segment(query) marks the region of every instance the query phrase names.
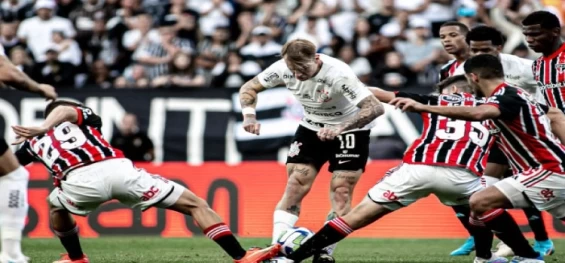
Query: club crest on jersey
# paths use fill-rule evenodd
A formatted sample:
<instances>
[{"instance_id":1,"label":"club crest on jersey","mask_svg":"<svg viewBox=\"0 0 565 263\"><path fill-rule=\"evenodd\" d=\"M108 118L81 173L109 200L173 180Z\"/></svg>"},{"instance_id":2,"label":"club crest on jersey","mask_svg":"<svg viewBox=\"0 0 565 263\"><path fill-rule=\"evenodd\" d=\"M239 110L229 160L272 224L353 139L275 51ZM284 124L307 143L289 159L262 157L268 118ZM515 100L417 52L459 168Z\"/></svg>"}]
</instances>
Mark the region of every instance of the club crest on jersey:
<instances>
[{"instance_id":1,"label":"club crest on jersey","mask_svg":"<svg viewBox=\"0 0 565 263\"><path fill-rule=\"evenodd\" d=\"M459 96L451 95L441 95L440 98L443 101L450 103L459 103L463 101L463 98Z\"/></svg>"},{"instance_id":2,"label":"club crest on jersey","mask_svg":"<svg viewBox=\"0 0 565 263\"><path fill-rule=\"evenodd\" d=\"M300 145L301 147L302 143L296 141L291 144L288 154L289 157L293 157L298 155L300 151Z\"/></svg>"},{"instance_id":3,"label":"club crest on jersey","mask_svg":"<svg viewBox=\"0 0 565 263\"><path fill-rule=\"evenodd\" d=\"M565 63L559 63L555 65L555 68L558 72L563 73L565 70Z\"/></svg>"},{"instance_id":4,"label":"club crest on jersey","mask_svg":"<svg viewBox=\"0 0 565 263\"><path fill-rule=\"evenodd\" d=\"M317 90L317 91L319 94L318 100L317 101L321 103L322 102L328 102L332 100L332 98L330 98L329 93L328 91L324 89L325 90Z\"/></svg>"},{"instance_id":5,"label":"club crest on jersey","mask_svg":"<svg viewBox=\"0 0 565 263\"><path fill-rule=\"evenodd\" d=\"M274 80L279 78L279 75L275 72L273 72L269 74L264 78L265 83L266 82L270 82Z\"/></svg>"}]
</instances>

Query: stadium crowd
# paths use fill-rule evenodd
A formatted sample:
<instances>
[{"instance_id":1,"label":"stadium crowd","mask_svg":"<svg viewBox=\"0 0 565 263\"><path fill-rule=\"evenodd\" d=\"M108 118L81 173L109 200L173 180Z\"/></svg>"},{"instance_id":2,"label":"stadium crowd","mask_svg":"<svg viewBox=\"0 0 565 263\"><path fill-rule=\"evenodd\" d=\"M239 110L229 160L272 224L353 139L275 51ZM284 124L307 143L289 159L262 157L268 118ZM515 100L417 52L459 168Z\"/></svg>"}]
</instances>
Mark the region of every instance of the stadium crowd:
<instances>
[{"instance_id":1,"label":"stadium crowd","mask_svg":"<svg viewBox=\"0 0 565 263\"><path fill-rule=\"evenodd\" d=\"M360 79L368 84L394 90L407 86L431 84L436 83L439 68L451 58L442 48L438 38L440 25L445 22L456 20L472 26L482 23L496 27L508 37L503 51L525 57L535 57L524 44L519 24L521 18L533 10L544 8L558 13L565 8L564 1L516 0L318 0L197 0L3 0L0 6L1 26L0 41L12 62L37 81L54 85L58 88L87 88L91 87L112 88L135 87L139 88L184 87L238 87L279 58L281 46L286 40L301 37L315 40L321 52L337 57L350 64Z\"/></svg>"}]
</instances>

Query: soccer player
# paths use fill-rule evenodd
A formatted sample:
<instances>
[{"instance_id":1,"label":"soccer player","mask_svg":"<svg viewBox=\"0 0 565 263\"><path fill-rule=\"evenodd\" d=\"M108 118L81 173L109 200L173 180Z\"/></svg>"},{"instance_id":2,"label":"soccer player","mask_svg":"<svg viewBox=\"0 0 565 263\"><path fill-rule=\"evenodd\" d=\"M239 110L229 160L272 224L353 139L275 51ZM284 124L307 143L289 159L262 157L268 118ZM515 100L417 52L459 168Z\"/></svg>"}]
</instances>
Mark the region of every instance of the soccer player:
<instances>
[{"instance_id":1,"label":"soccer player","mask_svg":"<svg viewBox=\"0 0 565 263\"><path fill-rule=\"evenodd\" d=\"M559 20L554 14L546 11L537 11L528 15L522 22L524 34L529 47L536 52L542 53L542 56L535 60L532 67L534 77L537 82L545 100L548 106L555 107L565 112L565 44L561 38L561 28Z\"/></svg>"},{"instance_id":2,"label":"soccer player","mask_svg":"<svg viewBox=\"0 0 565 263\"><path fill-rule=\"evenodd\" d=\"M0 232L1 242L0 263L27 263L29 259L22 254L21 247L22 232L25 226L25 222L28 211L27 190L29 175L28 171L20 165L4 138L0 138ZM0 82L20 90L36 93L48 99L57 99L57 94L52 86L44 84L39 84L31 79L11 63L4 55L3 49L0 44Z\"/></svg>"},{"instance_id":3,"label":"soccer player","mask_svg":"<svg viewBox=\"0 0 565 263\"><path fill-rule=\"evenodd\" d=\"M481 183L481 177L486 161L486 156L493 141L488 129L479 122L453 120L434 114L423 113L424 128L420 137L408 148L401 164L397 167L390 170L369 192L366 198L347 215L333 220L327 224L288 258L297 262L305 259L326 243L336 242L344 238L353 231L364 227L386 215L411 204L434 193L444 205L459 206L461 210L470 210L468 203L469 198L473 193L484 189ZM373 94L381 101L388 102L396 98L412 98L425 104L450 106L455 105L476 105L465 77L460 75L448 78L438 84L438 90L445 95L435 96L427 96L401 92L395 93L372 88ZM506 258L497 257L491 253L492 235L487 228L470 225L469 229L477 241L477 249L475 263L489 263L508 262ZM509 223L519 227L511 219Z\"/></svg>"},{"instance_id":4,"label":"soccer player","mask_svg":"<svg viewBox=\"0 0 565 263\"><path fill-rule=\"evenodd\" d=\"M258 263L270 256L276 255L281 247L276 245L263 249L253 249L245 251L219 216L203 200L181 185L135 167L129 159L124 158L122 152L110 146L100 133L102 121L91 109L69 101L60 100L48 104L45 110L45 120L40 127L13 126L12 128L18 136L15 144L25 143L16 153L21 164L25 165L36 159L41 161L52 173L57 187L51 193L48 199L50 210L50 225L68 253L54 263L85 263L89 262L80 245L77 225L70 213L84 217L104 202L114 199L132 207L144 210L153 207L168 209L192 216L206 235L214 241L238 263Z\"/></svg>"},{"instance_id":5,"label":"soccer player","mask_svg":"<svg viewBox=\"0 0 565 263\"><path fill-rule=\"evenodd\" d=\"M469 56L469 47L466 42L465 38L469 30L465 24L454 21L444 23L440 28L439 35L444 50L455 58L451 60L440 69L439 79L441 81L451 76L453 76L456 70Z\"/></svg>"},{"instance_id":6,"label":"soccer player","mask_svg":"<svg viewBox=\"0 0 565 263\"><path fill-rule=\"evenodd\" d=\"M496 133L500 150L505 154L512 168L513 175L473 195L470 201L474 220L484 224L495 232L518 256L517 262L543 262L543 256L529 250L529 245L522 235L518 235L514 228L505 223L510 216L504 209L529 207L533 205L541 211L547 211L558 219L565 220L565 148L556 137L563 138L565 133L562 126L552 127L550 121L550 114L563 115L559 110L537 103L531 95L519 88L513 87L504 82L504 73L502 65L496 57L484 53L467 60L464 67L467 77L477 94L487 95L484 105L476 107L440 107L424 105L414 101L401 99L390 102L404 110L439 114L451 118L480 121L489 120L489 129Z\"/></svg>"},{"instance_id":7,"label":"soccer player","mask_svg":"<svg viewBox=\"0 0 565 263\"><path fill-rule=\"evenodd\" d=\"M504 78L505 82L511 85L523 88L531 94L536 94L536 99L541 103L545 104L543 98L532 73L532 67L533 61L508 54L501 53L503 46L503 36L501 32L494 28L486 26L478 26L469 31L466 37L466 40L470 48L470 57L482 54L489 54L497 57L501 62L504 72ZM553 242L549 238L545 226L541 212L534 207L529 207L523 209L533 233L535 237L534 249L539 252L545 255L549 255L553 254L555 250ZM496 145L491 149L484 175L487 186L492 185L506 176L512 175L509 171L508 160ZM513 256L513 251L503 243L498 243L496 254L500 256ZM464 63L453 73L456 75L461 75L465 74L463 67Z\"/></svg>"},{"instance_id":8,"label":"soccer player","mask_svg":"<svg viewBox=\"0 0 565 263\"><path fill-rule=\"evenodd\" d=\"M255 108L258 93L267 88L284 85L290 90L302 105L304 110L304 118L297 130L289 151L286 165L288 176L287 185L284 193L274 212L272 244L275 244L279 236L294 225L298 219L302 199L306 196L322 166L329 161L329 171L333 173L330 188L332 210L328 216L328 220L347 214L351 208L351 197L355 186L364 170L368 157L370 129L373 125L373 120L384 113L383 107L364 84L360 82L349 66L340 60L321 54L316 54L316 46L308 40L298 39L287 42L282 49L282 58L241 87L239 94L244 117L243 128L250 133L260 135L260 125L256 118ZM332 245L315 257L315 262L333 262L331 255L334 247Z\"/></svg>"}]
</instances>

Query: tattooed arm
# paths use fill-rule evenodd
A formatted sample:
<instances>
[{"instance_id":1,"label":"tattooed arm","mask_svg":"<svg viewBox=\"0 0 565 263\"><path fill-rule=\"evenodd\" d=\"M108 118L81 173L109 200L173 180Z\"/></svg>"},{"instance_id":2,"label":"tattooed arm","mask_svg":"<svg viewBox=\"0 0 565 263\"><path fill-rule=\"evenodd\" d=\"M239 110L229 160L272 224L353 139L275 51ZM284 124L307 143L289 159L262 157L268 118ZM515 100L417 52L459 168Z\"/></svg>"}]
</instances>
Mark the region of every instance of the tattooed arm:
<instances>
[{"instance_id":1,"label":"tattooed arm","mask_svg":"<svg viewBox=\"0 0 565 263\"><path fill-rule=\"evenodd\" d=\"M57 95L53 87L49 85L39 84L33 80L23 72L15 66L4 56L0 56L0 82L4 83L17 89L39 94L44 97L51 99L56 99Z\"/></svg>"},{"instance_id":2,"label":"tattooed arm","mask_svg":"<svg viewBox=\"0 0 565 263\"><path fill-rule=\"evenodd\" d=\"M381 102L373 96L369 96L360 101L357 106L361 109L352 119L346 121L340 125L341 131L346 131L354 129L361 128L365 126L384 113L384 108Z\"/></svg>"},{"instance_id":3,"label":"tattooed arm","mask_svg":"<svg viewBox=\"0 0 565 263\"><path fill-rule=\"evenodd\" d=\"M264 90L266 88L259 81L258 77L254 77L254 78L245 83L240 89L239 94L239 98L242 110L243 118L244 116L243 126L244 130L250 133L254 134L259 135L260 128L260 124L257 122L256 115L254 110L256 106L258 93Z\"/></svg>"}]
</instances>

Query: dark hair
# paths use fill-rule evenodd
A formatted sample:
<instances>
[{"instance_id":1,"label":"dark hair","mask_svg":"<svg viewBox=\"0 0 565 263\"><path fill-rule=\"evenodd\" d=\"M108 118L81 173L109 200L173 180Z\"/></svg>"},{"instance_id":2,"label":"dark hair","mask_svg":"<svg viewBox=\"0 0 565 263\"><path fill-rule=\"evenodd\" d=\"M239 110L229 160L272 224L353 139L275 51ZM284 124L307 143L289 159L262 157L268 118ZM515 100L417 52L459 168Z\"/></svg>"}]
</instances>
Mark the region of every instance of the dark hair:
<instances>
[{"instance_id":1,"label":"dark hair","mask_svg":"<svg viewBox=\"0 0 565 263\"><path fill-rule=\"evenodd\" d=\"M447 78L437 84L436 85L437 91L440 93L445 89L453 85L457 84L458 88L462 88L465 92L470 92L471 88L469 84L465 75L456 75Z\"/></svg>"},{"instance_id":2,"label":"dark hair","mask_svg":"<svg viewBox=\"0 0 565 263\"><path fill-rule=\"evenodd\" d=\"M57 100L48 104L45 109L44 114L44 118L46 118L56 107L64 105L65 106L72 106L77 107L84 106L81 104L66 100Z\"/></svg>"},{"instance_id":3,"label":"dark hair","mask_svg":"<svg viewBox=\"0 0 565 263\"><path fill-rule=\"evenodd\" d=\"M443 23L440 28L443 27L451 26L455 26L459 28L459 29L463 34L467 34L469 32L469 28L464 24L460 22L456 21L448 21L450 22Z\"/></svg>"},{"instance_id":4,"label":"dark hair","mask_svg":"<svg viewBox=\"0 0 565 263\"><path fill-rule=\"evenodd\" d=\"M498 46L503 45L503 38L504 40L502 33L496 29L492 27L484 26L477 26L469 31L466 36L466 40L467 44L470 44L470 41L491 41L493 45L494 45Z\"/></svg>"},{"instance_id":5,"label":"dark hair","mask_svg":"<svg viewBox=\"0 0 565 263\"><path fill-rule=\"evenodd\" d=\"M557 16L550 12L546 11L536 11L531 13L522 21L522 25L525 26L538 25L538 24L544 29L548 29L561 28L559 20Z\"/></svg>"},{"instance_id":6,"label":"dark hair","mask_svg":"<svg viewBox=\"0 0 565 263\"><path fill-rule=\"evenodd\" d=\"M485 79L504 78L504 72L503 67L498 57L488 54L480 54L469 59L465 61L464 69L467 74L472 73L476 74L480 77Z\"/></svg>"}]
</instances>

